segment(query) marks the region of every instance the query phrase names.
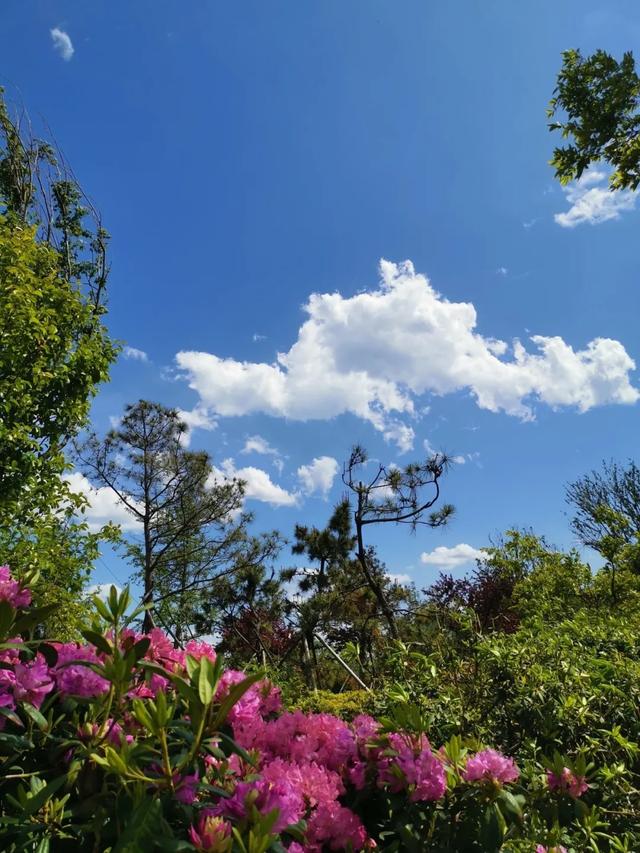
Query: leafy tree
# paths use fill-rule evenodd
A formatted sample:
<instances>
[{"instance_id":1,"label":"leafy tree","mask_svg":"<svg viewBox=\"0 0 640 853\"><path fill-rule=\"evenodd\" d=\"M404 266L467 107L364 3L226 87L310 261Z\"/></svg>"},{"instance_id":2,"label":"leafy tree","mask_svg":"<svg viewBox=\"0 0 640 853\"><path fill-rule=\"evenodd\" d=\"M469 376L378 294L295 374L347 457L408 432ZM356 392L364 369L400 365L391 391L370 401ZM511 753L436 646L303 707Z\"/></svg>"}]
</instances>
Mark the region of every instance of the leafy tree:
<instances>
[{"instance_id":1,"label":"leafy tree","mask_svg":"<svg viewBox=\"0 0 640 853\"><path fill-rule=\"evenodd\" d=\"M356 537L356 556L364 579L375 596L387 624L391 639L399 639L396 617L388 596L372 568L364 539L366 530L369 526L389 523L410 525L414 532L419 525L435 528L447 523L455 509L449 504L444 504L439 510L429 511L440 498L440 480L451 462L447 456L438 453L421 463L411 463L402 468L377 464L373 472L366 481L362 479L368 460L366 452L362 447L355 445L343 469L343 482L355 499L353 514Z\"/></svg>"},{"instance_id":2,"label":"leafy tree","mask_svg":"<svg viewBox=\"0 0 640 853\"><path fill-rule=\"evenodd\" d=\"M98 221L93 232L85 225L90 209L82 204L82 189L65 171L50 144L25 138L0 97L0 314L0 513L3 520L49 511L57 505L62 489L60 476L65 469L64 447L87 420L90 403L100 382L104 381L117 352L102 321L108 267L106 259L107 236Z\"/></svg>"},{"instance_id":3,"label":"leafy tree","mask_svg":"<svg viewBox=\"0 0 640 853\"><path fill-rule=\"evenodd\" d=\"M571 49L563 52L563 63L548 113L553 120L549 126L551 130L559 130L564 138L570 140L570 144L556 148L551 163L562 184L578 178L590 165L605 160L614 170L610 178L611 189L636 189L640 181L640 78L636 72L633 54L627 51L619 62L602 49L584 58L579 50Z\"/></svg>"},{"instance_id":4,"label":"leafy tree","mask_svg":"<svg viewBox=\"0 0 640 853\"><path fill-rule=\"evenodd\" d=\"M438 609L455 615L464 610L472 613L477 630L482 633L499 631L512 634L526 618L544 618L547 622L563 619L585 606L588 601L591 573L576 551L565 553L550 546L544 539L529 531L509 530L504 538L496 544L483 548L483 557L477 560L476 568L467 576L457 579L447 574L441 574L437 581L424 591L427 601Z\"/></svg>"},{"instance_id":5,"label":"leafy tree","mask_svg":"<svg viewBox=\"0 0 640 853\"><path fill-rule=\"evenodd\" d=\"M611 558L616 541L621 545L633 544L640 532L640 469L631 459L625 467L613 461L603 462L600 471L593 470L566 487L566 501L575 511L571 524L572 529L582 544L599 552L607 559Z\"/></svg>"},{"instance_id":6,"label":"leafy tree","mask_svg":"<svg viewBox=\"0 0 640 853\"><path fill-rule=\"evenodd\" d=\"M97 215L61 157L49 143L32 138L24 128L31 127L24 117L11 118L0 89L0 557L20 575L37 565L41 571L36 594L63 601L69 618L100 541L76 515L82 511L83 499L71 494L63 475L66 468L65 446L87 421L90 403L118 352L103 322L108 267L107 236Z\"/></svg>"},{"instance_id":7,"label":"leafy tree","mask_svg":"<svg viewBox=\"0 0 640 853\"><path fill-rule=\"evenodd\" d=\"M143 628L148 631L159 617L173 632L175 638L181 641L184 630L196 621L203 623L203 605L211 599L211 586L222 576L259 563L272 553L276 545L272 538L252 540L246 530L252 516L242 512L244 483L234 478L221 483L212 481L212 466L207 453L189 451L182 446L186 427L175 410L144 400L127 407L122 422L103 439L93 434L78 448L77 457L85 472L96 485L108 487L140 526L140 535L131 535L126 542L126 553L136 568L143 587L143 603L147 606Z\"/></svg>"}]
</instances>

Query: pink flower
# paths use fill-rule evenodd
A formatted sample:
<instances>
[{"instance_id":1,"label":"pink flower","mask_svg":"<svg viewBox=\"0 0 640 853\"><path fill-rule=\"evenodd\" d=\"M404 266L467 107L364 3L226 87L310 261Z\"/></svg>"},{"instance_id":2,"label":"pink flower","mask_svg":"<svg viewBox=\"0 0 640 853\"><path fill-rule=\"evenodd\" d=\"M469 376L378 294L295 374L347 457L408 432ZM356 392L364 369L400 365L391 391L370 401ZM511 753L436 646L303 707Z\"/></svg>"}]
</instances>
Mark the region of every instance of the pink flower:
<instances>
[{"instance_id":1,"label":"pink flower","mask_svg":"<svg viewBox=\"0 0 640 853\"><path fill-rule=\"evenodd\" d=\"M189 830L189 837L192 843L200 853L228 853L232 846L231 825L221 818L213 815L210 810L204 810L199 816L196 828L192 825Z\"/></svg>"},{"instance_id":2,"label":"pink flower","mask_svg":"<svg viewBox=\"0 0 640 853\"><path fill-rule=\"evenodd\" d=\"M27 589L22 587L20 583L12 578L10 571L8 566L0 566L0 600L6 600L16 609L28 607L31 602L31 592Z\"/></svg>"},{"instance_id":3,"label":"pink flower","mask_svg":"<svg viewBox=\"0 0 640 853\"><path fill-rule=\"evenodd\" d=\"M328 714L305 714L301 711L285 712L275 720L264 721L259 717L249 717L243 714L241 719L232 719L234 734L239 743L247 749L258 748L267 759L279 757L290 761L303 763L313 762L339 772L358 759L358 755L354 735L349 726L341 720Z\"/></svg>"},{"instance_id":4,"label":"pink flower","mask_svg":"<svg viewBox=\"0 0 640 853\"><path fill-rule=\"evenodd\" d=\"M214 663L216 659L216 653L214 647L205 642L194 640L190 640L186 645L184 652L199 662L202 657L206 657Z\"/></svg>"},{"instance_id":5,"label":"pink flower","mask_svg":"<svg viewBox=\"0 0 640 853\"><path fill-rule=\"evenodd\" d=\"M99 663L99 659L94 648L88 645L80 646L74 643L58 644L54 643L59 658L51 671L55 678L57 688L62 695L70 695L88 698L92 698L104 694L109 690L110 684L107 680L87 666L80 663L69 664L70 661L85 661L93 663Z\"/></svg>"},{"instance_id":6,"label":"pink flower","mask_svg":"<svg viewBox=\"0 0 640 853\"><path fill-rule=\"evenodd\" d=\"M579 798L589 787L584 776L576 775L568 768L564 767L559 775L555 774L552 770L547 771L547 779L550 790L568 794L575 799Z\"/></svg>"},{"instance_id":7,"label":"pink flower","mask_svg":"<svg viewBox=\"0 0 640 853\"><path fill-rule=\"evenodd\" d=\"M274 833L280 832L290 825L299 821L304 811L303 795L284 777L276 782L262 779L252 782L240 782L236 787L234 794L229 798L221 800L210 813L242 820L248 816L253 805L261 814L265 815L277 810L278 816L273 828Z\"/></svg>"},{"instance_id":8,"label":"pink flower","mask_svg":"<svg viewBox=\"0 0 640 853\"><path fill-rule=\"evenodd\" d=\"M378 763L378 783L395 792L402 790L408 786L413 789L410 798L412 802L436 800L444 796L446 789L445 775L442 763L433 752L427 738L424 734L419 738L412 738L406 735L392 734L388 738L390 747L395 755L382 757Z\"/></svg>"},{"instance_id":9,"label":"pink flower","mask_svg":"<svg viewBox=\"0 0 640 853\"><path fill-rule=\"evenodd\" d=\"M505 756L493 749L486 749L479 752L468 760L462 775L467 782L488 781L498 784L514 782L519 778L520 772L513 759Z\"/></svg>"},{"instance_id":10,"label":"pink flower","mask_svg":"<svg viewBox=\"0 0 640 853\"><path fill-rule=\"evenodd\" d=\"M190 805L196 800L199 781L197 770L194 774L181 776L177 773L174 778L175 796L176 800L184 804Z\"/></svg>"},{"instance_id":11,"label":"pink flower","mask_svg":"<svg viewBox=\"0 0 640 853\"><path fill-rule=\"evenodd\" d=\"M284 779L298 791L302 796L307 809L317 808L320 804L328 804L334 802L345 790L341 778L338 774L323 767L314 762L302 763L289 762L276 758L261 769L262 778L274 784Z\"/></svg>"},{"instance_id":12,"label":"pink flower","mask_svg":"<svg viewBox=\"0 0 640 853\"><path fill-rule=\"evenodd\" d=\"M15 710L15 704L13 696L9 693L5 692L0 692L0 707L4 707L11 711ZM0 732L4 729L6 722L6 717L2 714L0 714Z\"/></svg>"},{"instance_id":13,"label":"pink flower","mask_svg":"<svg viewBox=\"0 0 640 853\"><path fill-rule=\"evenodd\" d=\"M35 659L25 664L21 663L16 663L14 668L15 682L13 689L14 699L18 702L28 702L36 708L40 707L47 693L51 692L54 687L54 683L50 675L48 666L43 656L39 652Z\"/></svg>"},{"instance_id":14,"label":"pink flower","mask_svg":"<svg viewBox=\"0 0 640 853\"><path fill-rule=\"evenodd\" d=\"M314 813L309 822L307 837L310 844L309 850L320 851L328 848L337 851L344 851L350 844L353 851L369 850L376 847L375 842L368 837L366 830L358 816L349 809L335 802L320 806Z\"/></svg>"},{"instance_id":15,"label":"pink flower","mask_svg":"<svg viewBox=\"0 0 640 853\"><path fill-rule=\"evenodd\" d=\"M549 848L540 844L536 848L536 853L568 853L565 847L561 845L555 846Z\"/></svg>"}]
</instances>

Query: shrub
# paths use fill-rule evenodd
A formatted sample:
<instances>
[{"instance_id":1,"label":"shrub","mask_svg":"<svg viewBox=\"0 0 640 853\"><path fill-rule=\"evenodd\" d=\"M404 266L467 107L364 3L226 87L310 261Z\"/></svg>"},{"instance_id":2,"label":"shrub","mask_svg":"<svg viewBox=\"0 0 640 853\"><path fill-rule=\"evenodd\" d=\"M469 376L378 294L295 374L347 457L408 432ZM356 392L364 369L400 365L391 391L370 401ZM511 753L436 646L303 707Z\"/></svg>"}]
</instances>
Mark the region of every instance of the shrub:
<instances>
[{"instance_id":1,"label":"shrub","mask_svg":"<svg viewBox=\"0 0 640 853\"><path fill-rule=\"evenodd\" d=\"M576 849L608 849L607 823L588 805L593 768L580 756L575 762L561 755L523 767L494 749L455 737L437 751L428 740L418 708L408 707L401 718L378 721L361 713L348 723L331 714L282 711L278 689L259 675L226 670L211 646L193 641L179 651L158 628L142 636L129 626L140 612L128 614L129 594L112 589L106 602L94 598L96 617L83 631L84 645L34 639L34 631L49 609L31 607L31 591L12 578L6 567L0 569L0 828L3 851L212 851L318 853L325 850L444 851L522 851L564 844Z\"/></svg>"}]
</instances>

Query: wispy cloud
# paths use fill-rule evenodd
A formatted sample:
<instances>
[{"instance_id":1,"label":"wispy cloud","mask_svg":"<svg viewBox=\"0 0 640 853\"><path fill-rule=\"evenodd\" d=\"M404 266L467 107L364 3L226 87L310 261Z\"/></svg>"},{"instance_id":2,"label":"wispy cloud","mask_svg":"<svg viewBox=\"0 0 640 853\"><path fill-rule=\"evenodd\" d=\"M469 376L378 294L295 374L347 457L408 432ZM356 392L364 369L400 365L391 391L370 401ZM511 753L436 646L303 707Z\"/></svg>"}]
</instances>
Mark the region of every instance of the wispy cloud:
<instances>
[{"instance_id":1,"label":"wispy cloud","mask_svg":"<svg viewBox=\"0 0 640 853\"><path fill-rule=\"evenodd\" d=\"M507 276L508 272L508 268L504 267L505 266L501 266L497 268L496 273L499 275L503 276Z\"/></svg>"},{"instance_id":2,"label":"wispy cloud","mask_svg":"<svg viewBox=\"0 0 640 853\"><path fill-rule=\"evenodd\" d=\"M583 174L581 178L563 188L566 199L571 205L568 211L554 214L554 221L562 227L572 228L585 223L593 225L614 219L620 218L621 213L635 209L637 194L629 190L611 191L608 186L608 176L603 170L591 169Z\"/></svg>"},{"instance_id":3,"label":"wispy cloud","mask_svg":"<svg viewBox=\"0 0 640 853\"><path fill-rule=\"evenodd\" d=\"M240 452L244 454L254 453L262 455L270 455L278 457L280 455L278 451L270 445L266 439L259 435L255 435L247 438L244 446Z\"/></svg>"},{"instance_id":4,"label":"wispy cloud","mask_svg":"<svg viewBox=\"0 0 640 853\"><path fill-rule=\"evenodd\" d=\"M74 48L70 36L64 31L57 27L50 29L50 34L52 39L54 50L56 50L64 61L70 61L75 53Z\"/></svg>"},{"instance_id":5,"label":"wispy cloud","mask_svg":"<svg viewBox=\"0 0 640 853\"><path fill-rule=\"evenodd\" d=\"M125 346L122 351L122 355L124 359L131 360L135 360L145 362L149 361L147 353L141 350L134 347L129 346Z\"/></svg>"}]
</instances>

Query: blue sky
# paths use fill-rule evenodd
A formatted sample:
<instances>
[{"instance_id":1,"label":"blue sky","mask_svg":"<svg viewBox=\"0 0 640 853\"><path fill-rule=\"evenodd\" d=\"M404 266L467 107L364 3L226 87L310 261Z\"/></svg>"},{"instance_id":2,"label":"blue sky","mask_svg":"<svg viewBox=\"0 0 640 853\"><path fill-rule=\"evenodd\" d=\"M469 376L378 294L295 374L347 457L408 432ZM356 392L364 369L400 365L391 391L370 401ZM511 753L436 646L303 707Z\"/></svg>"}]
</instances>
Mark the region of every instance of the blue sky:
<instances>
[{"instance_id":1,"label":"blue sky","mask_svg":"<svg viewBox=\"0 0 640 853\"><path fill-rule=\"evenodd\" d=\"M101 210L113 240L109 327L114 336L147 356L121 358L94 405L94 424L102 431L127 403L143 397L179 407L210 427L193 429L192 446L209 450L218 469L248 475L257 529L277 528L289 536L296 521L322 524L341 493L339 477L323 492L354 441L364 444L374 457L401 464L424 455L427 446L464 458L445 479L442 496L459 510L453 524L441 531L386 530L377 540L389 571L428 585L442 564L462 573L464 549L422 562L421 554L465 544L474 550L511 526L530 526L560 546L573 545L563 502L563 485L611 456L624 461L637 450L640 380L631 363L640 359L637 240L640 221L633 196L610 197L598 172L567 192L555 182L548 163L554 143L544 116L564 48L606 49L618 55L639 45L640 10L635 2L395 2L377 0L305 2L170 2L166 0L6 0L0 13L4 47L2 81L13 98L20 96L35 120L46 119L80 180ZM125 580L127 568L108 553L96 568L96 581Z\"/></svg>"}]
</instances>

